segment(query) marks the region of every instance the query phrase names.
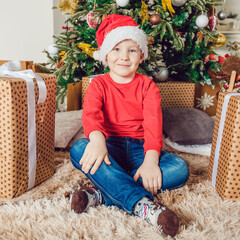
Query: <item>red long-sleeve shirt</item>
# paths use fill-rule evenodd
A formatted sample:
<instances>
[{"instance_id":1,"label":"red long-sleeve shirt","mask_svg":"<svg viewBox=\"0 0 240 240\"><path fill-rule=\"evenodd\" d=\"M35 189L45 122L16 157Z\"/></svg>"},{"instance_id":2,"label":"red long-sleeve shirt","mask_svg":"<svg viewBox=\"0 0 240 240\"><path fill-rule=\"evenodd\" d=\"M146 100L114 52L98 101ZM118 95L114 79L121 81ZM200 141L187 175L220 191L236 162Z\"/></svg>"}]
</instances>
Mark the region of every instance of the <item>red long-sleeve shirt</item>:
<instances>
[{"instance_id":1,"label":"red long-sleeve shirt","mask_svg":"<svg viewBox=\"0 0 240 240\"><path fill-rule=\"evenodd\" d=\"M147 76L136 73L135 77L131 82L124 84L117 83L113 81L108 73L106 74L97 76L92 80L87 89L83 107L83 114L82 116L84 132L87 138L91 132L95 130L101 131L106 137L111 136L128 137L145 140L144 147L145 152L151 149L157 150L159 154L163 145L162 132L162 113L160 104L161 100L159 90L155 83L149 78Z\"/></svg>"}]
</instances>

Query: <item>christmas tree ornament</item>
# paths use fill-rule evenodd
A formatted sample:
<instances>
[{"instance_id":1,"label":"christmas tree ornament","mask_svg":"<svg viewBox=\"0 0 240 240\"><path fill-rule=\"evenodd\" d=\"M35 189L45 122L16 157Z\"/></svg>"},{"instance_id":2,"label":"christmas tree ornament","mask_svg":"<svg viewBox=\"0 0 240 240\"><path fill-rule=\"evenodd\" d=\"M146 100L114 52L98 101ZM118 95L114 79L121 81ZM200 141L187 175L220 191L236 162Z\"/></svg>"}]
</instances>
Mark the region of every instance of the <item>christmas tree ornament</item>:
<instances>
[{"instance_id":1,"label":"christmas tree ornament","mask_svg":"<svg viewBox=\"0 0 240 240\"><path fill-rule=\"evenodd\" d=\"M148 45L150 45L154 44L155 40L154 37L150 36L148 40Z\"/></svg>"},{"instance_id":2,"label":"christmas tree ornament","mask_svg":"<svg viewBox=\"0 0 240 240\"><path fill-rule=\"evenodd\" d=\"M180 7L184 5L187 1L188 0L173 0L171 1L173 6Z\"/></svg>"},{"instance_id":3,"label":"christmas tree ornament","mask_svg":"<svg viewBox=\"0 0 240 240\"><path fill-rule=\"evenodd\" d=\"M197 37L200 43L203 39L204 37L204 34L203 33L199 31L198 33L197 31Z\"/></svg>"},{"instance_id":4,"label":"christmas tree ornament","mask_svg":"<svg viewBox=\"0 0 240 240\"><path fill-rule=\"evenodd\" d=\"M59 69L66 64L61 60L57 60L56 65L57 69Z\"/></svg>"},{"instance_id":5,"label":"christmas tree ornament","mask_svg":"<svg viewBox=\"0 0 240 240\"><path fill-rule=\"evenodd\" d=\"M212 16L209 18L209 22L208 26L212 31L216 30L217 24L218 24L217 17L216 16Z\"/></svg>"},{"instance_id":6,"label":"christmas tree ornament","mask_svg":"<svg viewBox=\"0 0 240 240\"><path fill-rule=\"evenodd\" d=\"M154 81L159 82L163 82L168 80L169 74L169 70L165 67L160 67L158 71L154 77L153 76Z\"/></svg>"},{"instance_id":7,"label":"christmas tree ornament","mask_svg":"<svg viewBox=\"0 0 240 240\"><path fill-rule=\"evenodd\" d=\"M225 10L221 10L218 14L217 16L219 20L225 20L227 17L227 12Z\"/></svg>"},{"instance_id":8,"label":"christmas tree ornament","mask_svg":"<svg viewBox=\"0 0 240 240\"><path fill-rule=\"evenodd\" d=\"M125 7L129 4L129 0L116 0L117 5L121 7Z\"/></svg>"},{"instance_id":9,"label":"christmas tree ornament","mask_svg":"<svg viewBox=\"0 0 240 240\"><path fill-rule=\"evenodd\" d=\"M107 14L103 14L102 18L102 22L108 15Z\"/></svg>"},{"instance_id":10,"label":"christmas tree ornament","mask_svg":"<svg viewBox=\"0 0 240 240\"><path fill-rule=\"evenodd\" d=\"M199 28L203 28L207 26L209 22L209 21L208 17L204 14L199 15L196 19L196 24Z\"/></svg>"},{"instance_id":11,"label":"christmas tree ornament","mask_svg":"<svg viewBox=\"0 0 240 240\"><path fill-rule=\"evenodd\" d=\"M61 10L64 15L69 14L73 15L77 10L78 8L78 4L79 0L59 0L59 5L55 6L60 9L61 9Z\"/></svg>"},{"instance_id":12,"label":"christmas tree ornament","mask_svg":"<svg viewBox=\"0 0 240 240\"><path fill-rule=\"evenodd\" d=\"M89 12L87 15L87 22L90 28L91 27L92 29L96 29L99 21L100 19L101 18L97 17L96 16L93 12Z\"/></svg>"},{"instance_id":13,"label":"christmas tree ornament","mask_svg":"<svg viewBox=\"0 0 240 240\"><path fill-rule=\"evenodd\" d=\"M156 25L160 23L160 15L156 13L154 14L152 14L149 19L150 23L154 25Z\"/></svg>"},{"instance_id":14,"label":"christmas tree ornament","mask_svg":"<svg viewBox=\"0 0 240 240\"><path fill-rule=\"evenodd\" d=\"M140 19L141 17L142 23L143 25L146 20L146 23L149 19L148 9L147 4L143 1L142 0L141 10L139 14Z\"/></svg>"},{"instance_id":15,"label":"christmas tree ornament","mask_svg":"<svg viewBox=\"0 0 240 240\"><path fill-rule=\"evenodd\" d=\"M215 47L222 47L226 42L226 36L224 34L220 33L219 33L217 37L217 40L213 41L214 48Z\"/></svg>"},{"instance_id":16,"label":"christmas tree ornament","mask_svg":"<svg viewBox=\"0 0 240 240\"><path fill-rule=\"evenodd\" d=\"M54 43L53 43L49 45L47 49L47 50L49 54L54 56L57 55L59 50L56 44Z\"/></svg>"}]
</instances>

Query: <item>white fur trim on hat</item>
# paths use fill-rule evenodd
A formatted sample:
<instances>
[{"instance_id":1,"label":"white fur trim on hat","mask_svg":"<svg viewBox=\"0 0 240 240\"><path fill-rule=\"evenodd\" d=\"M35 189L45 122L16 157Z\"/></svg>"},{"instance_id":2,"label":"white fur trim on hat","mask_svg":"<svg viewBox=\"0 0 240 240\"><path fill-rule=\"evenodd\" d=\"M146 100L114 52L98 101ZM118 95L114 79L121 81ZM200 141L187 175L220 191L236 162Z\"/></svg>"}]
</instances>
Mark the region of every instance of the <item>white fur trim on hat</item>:
<instances>
[{"instance_id":1,"label":"white fur trim on hat","mask_svg":"<svg viewBox=\"0 0 240 240\"><path fill-rule=\"evenodd\" d=\"M147 38L145 32L137 27L131 26L122 26L124 27L119 27L114 29L106 35L106 36L100 48L99 53L99 59L105 66L107 65L106 58L107 54L119 43L124 40L129 39L130 39L138 43L142 52L144 55L144 59L147 59L148 55L148 50L147 43L148 45Z\"/></svg>"}]
</instances>

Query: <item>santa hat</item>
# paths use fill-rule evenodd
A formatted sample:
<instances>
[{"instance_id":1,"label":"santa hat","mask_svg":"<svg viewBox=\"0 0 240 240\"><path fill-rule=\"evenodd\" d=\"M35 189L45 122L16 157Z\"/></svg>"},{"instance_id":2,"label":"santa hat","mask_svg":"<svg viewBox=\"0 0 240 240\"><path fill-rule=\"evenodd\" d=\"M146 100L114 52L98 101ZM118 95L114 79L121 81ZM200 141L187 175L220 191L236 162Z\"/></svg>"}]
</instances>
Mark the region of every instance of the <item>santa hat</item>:
<instances>
[{"instance_id":1,"label":"santa hat","mask_svg":"<svg viewBox=\"0 0 240 240\"><path fill-rule=\"evenodd\" d=\"M103 20L97 31L96 36L97 41L98 45L98 51L95 51L93 55L94 59L101 61L105 65L107 65L106 58L107 54L119 43L124 40L130 39L138 43L142 52L144 55L144 59L147 59L148 56L147 37L144 31L138 27L137 23L129 16L119 15L115 14L111 14Z\"/></svg>"}]
</instances>

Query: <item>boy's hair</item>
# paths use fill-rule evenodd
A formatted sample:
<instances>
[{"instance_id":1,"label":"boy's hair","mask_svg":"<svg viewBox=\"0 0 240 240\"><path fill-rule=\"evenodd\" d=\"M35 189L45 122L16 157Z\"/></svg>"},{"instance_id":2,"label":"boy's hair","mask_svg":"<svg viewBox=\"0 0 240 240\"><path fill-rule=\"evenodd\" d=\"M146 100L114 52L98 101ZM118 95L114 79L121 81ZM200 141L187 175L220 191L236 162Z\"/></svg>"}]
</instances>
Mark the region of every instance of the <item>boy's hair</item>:
<instances>
[{"instance_id":1,"label":"boy's hair","mask_svg":"<svg viewBox=\"0 0 240 240\"><path fill-rule=\"evenodd\" d=\"M99 60L105 65L107 65L106 58L107 54L119 43L124 40L129 39L137 42L141 50L144 55L144 59L147 59L148 55L147 37L145 32L139 28L137 24L130 16L111 14L103 20L98 29L96 35L98 46L98 51L95 51L93 56L95 60Z\"/></svg>"}]
</instances>

